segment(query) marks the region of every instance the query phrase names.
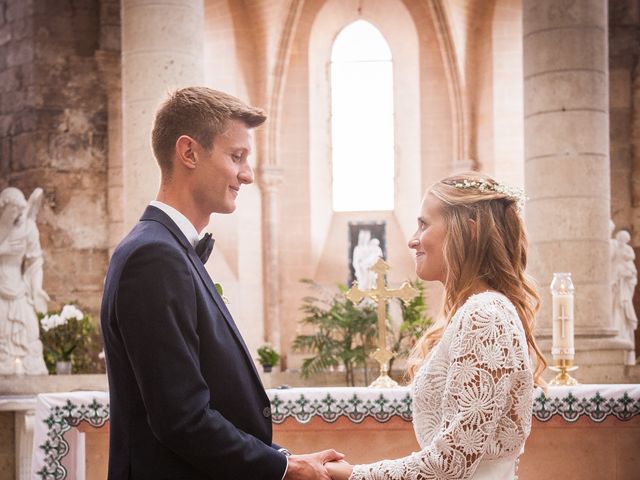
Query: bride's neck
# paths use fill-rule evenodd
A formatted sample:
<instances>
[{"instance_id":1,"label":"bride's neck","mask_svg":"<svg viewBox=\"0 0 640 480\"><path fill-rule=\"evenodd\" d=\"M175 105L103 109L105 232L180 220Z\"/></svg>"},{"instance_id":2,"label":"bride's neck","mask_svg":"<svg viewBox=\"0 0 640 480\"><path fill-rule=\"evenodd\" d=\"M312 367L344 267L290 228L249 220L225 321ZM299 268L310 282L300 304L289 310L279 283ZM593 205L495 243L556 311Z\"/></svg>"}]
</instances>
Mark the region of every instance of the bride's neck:
<instances>
[{"instance_id":1,"label":"bride's neck","mask_svg":"<svg viewBox=\"0 0 640 480\"><path fill-rule=\"evenodd\" d=\"M471 289L469 291L469 296L475 295L481 293L492 291L495 291L495 289L491 288L487 283L481 280L478 280L473 284Z\"/></svg>"},{"instance_id":2,"label":"bride's neck","mask_svg":"<svg viewBox=\"0 0 640 480\"><path fill-rule=\"evenodd\" d=\"M456 308L460 308L466 301L470 297L474 295L486 292L495 292L496 290L488 285L487 283L481 280L478 280L471 285L470 289L464 291L463 297L455 296L451 297L453 300L458 302ZM444 294L448 297L447 293Z\"/></svg>"}]
</instances>

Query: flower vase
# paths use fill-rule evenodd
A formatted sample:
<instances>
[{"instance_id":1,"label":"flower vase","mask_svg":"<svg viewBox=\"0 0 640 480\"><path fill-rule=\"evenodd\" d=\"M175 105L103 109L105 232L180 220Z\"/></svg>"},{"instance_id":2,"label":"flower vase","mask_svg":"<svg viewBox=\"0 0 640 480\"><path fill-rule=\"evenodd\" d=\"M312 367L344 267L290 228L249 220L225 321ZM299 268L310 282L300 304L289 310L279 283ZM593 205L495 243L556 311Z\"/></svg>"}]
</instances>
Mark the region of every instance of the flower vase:
<instances>
[{"instance_id":1,"label":"flower vase","mask_svg":"<svg viewBox=\"0 0 640 480\"><path fill-rule=\"evenodd\" d=\"M264 374L265 373L271 373L272 371L273 366L271 365L265 364L263 365L262 365Z\"/></svg>"},{"instance_id":2,"label":"flower vase","mask_svg":"<svg viewBox=\"0 0 640 480\"><path fill-rule=\"evenodd\" d=\"M59 375L67 375L71 374L72 366L71 361L57 361L56 364L56 374Z\"/></svg>"}]
</instances>

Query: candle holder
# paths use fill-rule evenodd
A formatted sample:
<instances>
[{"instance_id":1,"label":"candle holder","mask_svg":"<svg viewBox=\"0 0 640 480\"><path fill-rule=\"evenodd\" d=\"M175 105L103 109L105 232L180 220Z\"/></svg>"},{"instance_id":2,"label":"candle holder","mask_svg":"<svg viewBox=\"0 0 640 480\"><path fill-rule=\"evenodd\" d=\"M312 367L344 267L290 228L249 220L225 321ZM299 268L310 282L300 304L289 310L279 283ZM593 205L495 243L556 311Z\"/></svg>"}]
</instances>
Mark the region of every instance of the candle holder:
<instances>
[{"instance_id":1,"label":"candle holder","mask_svg":"<svg viewBox=\"0 0 640 480\"><path fill-rule=\"evenodd\" d=\"M573 360L563 359L559 359L554 361L554 366L550 366L549 369L555 372L558 372L554 379L549 382L550 385L555 386L572 386L579 385L579 382L575 379L568 373L576 370L580 367L573 365Z\"/></svg>"},{"instance_id":2,"label":"candle holder","mask_svg":"<svg viewBox=\"0 0 640 480\"><path fill-rule=\"evenodd\" d=\"M576 371L578 367L573 364L575 355L574 340L574 287L571 277L571 273L554 273L550 288L552 295L552 326L553 330L552 345L553 366L548 367L553 371L558 373L549 385L577 385L578 381L570 376L568 372Z\"/></svg>"}]
</instances>

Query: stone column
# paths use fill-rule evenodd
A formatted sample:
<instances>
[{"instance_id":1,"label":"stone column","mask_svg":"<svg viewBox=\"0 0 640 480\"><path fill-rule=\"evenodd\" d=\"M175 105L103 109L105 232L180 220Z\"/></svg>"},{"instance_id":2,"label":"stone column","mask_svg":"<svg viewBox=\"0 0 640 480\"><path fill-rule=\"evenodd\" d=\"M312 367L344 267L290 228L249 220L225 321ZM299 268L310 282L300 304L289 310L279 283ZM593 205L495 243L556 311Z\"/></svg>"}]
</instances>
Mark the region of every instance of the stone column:
<instances>
[{"instance_id":1,"label":"stone column","mask_svg":"<svg viewBox=\"0 0 640 480\"><path fill-rule=\"evenodd\" d=\"M608 24L606 0L584 0L580 2L559 2L555 0L523 0L523 37L525 117L525 185L529 199L526 208L526 218L530 244L530 272L538 282L543 300L543 307L538 319L537 336L550 361L551 312L549 286L553 272L572 272L576 293L575 307L577 363L581 365L595 364L622 365L619 347L612 338L617 333L612 324L609 245L610 191L608 83ZM604 381L606 369L581 369L580 381ZM606 355L594 350L609 350Z\"/></svg>"},{"instance_id":2,"label":"stone column","mask_svg":"<svg viewBox=\"0 0 640 480\"><path fill-rule=\"evenodd\" d=\"M124 209L123 204L122 133L122 94L120 53L116 51L98 50L95 55L101 75L107 87L108 137L107 197L107 208L109 221L108 228L108 241L109 257L125 234L123 222Z\"/></svg>"},{"instance_id":3,"label":"stone column","mask_svg":"<svg viewBox=\"0 0 640 480\"><path fill-rule=\"evenodd\" d=\"M277 198L278 187L283 181L283 170L274 166L265 165L260 167L258 173L258 183L262 197L262 229L264 304L265 315L264 320L264 330L265 340L270 343L280 352L286 351L281 344L280 308L279 302L280 296L278 241L278 220L277 213L278 209Z\"/></svg>"},{"instance_id":4,"label":"stone column","mask_svg":"<svg viewBox=\"0 0 640 480\"><path fill-rule=\"evenodd\" d=\"M154 198L159 184L159 170L152 153L150 135L156 109L169 90L202 83L203 79L204 8L202 0L122 0L122 35L123 161L122 171L123 175L122 205L123 209L123 227L125 232L136 223L148 202Z\"/></svg>"}]
</instances>

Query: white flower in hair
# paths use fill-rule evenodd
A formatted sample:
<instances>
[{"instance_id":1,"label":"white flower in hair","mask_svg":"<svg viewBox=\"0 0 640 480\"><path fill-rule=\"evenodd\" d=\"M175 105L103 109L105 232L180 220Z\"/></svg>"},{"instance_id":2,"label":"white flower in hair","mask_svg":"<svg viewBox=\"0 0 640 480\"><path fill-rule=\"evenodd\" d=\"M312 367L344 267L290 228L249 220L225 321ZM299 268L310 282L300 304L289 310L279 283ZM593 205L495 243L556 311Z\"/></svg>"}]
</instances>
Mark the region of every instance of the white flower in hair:
<instances>
[{"instance_id":1,"label":"white flower in hair","mask_svg":"<svg viewBox=\"0 0 640 480\"><path fill-rule=\"evenodd\" d=\"M461 182L457 182L452 185L456 188L465 190L468 189L476 189L483 193L490 192L502 194L506 197L516 202L517 207L519 211L522 211L526 200L526 197L522 189L509 186L498 182L494 183L488 182L484 180L471 180L465 179Z\"/></svg>"}]
</instances>

